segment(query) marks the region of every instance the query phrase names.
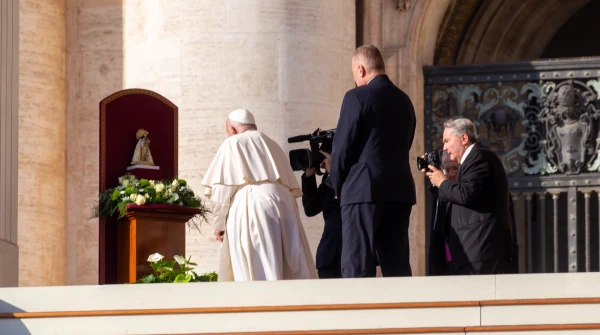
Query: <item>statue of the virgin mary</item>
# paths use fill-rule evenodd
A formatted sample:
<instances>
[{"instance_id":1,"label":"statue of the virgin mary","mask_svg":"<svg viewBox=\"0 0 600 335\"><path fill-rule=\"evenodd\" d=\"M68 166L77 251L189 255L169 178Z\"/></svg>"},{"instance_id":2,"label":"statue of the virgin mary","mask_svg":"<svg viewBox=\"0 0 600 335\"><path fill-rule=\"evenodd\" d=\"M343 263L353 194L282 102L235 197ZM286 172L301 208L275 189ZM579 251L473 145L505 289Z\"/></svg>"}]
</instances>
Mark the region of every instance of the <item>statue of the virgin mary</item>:
<instances>
[{"instance_id":1,"label":"statue of the virgin mary","mask_svg":"<svg viewBox=\"0 0 600 335\"><path fill-rule=\"evenodd\" d=\"M136 145L134 153L131 164L134 165L145 165L154 166L153 160L150 151L149 146L150 140L148 137L149 132L143 129L139 129L136 133L136 139L138 139L137 145Z\"/></svg>"}]
</instances>

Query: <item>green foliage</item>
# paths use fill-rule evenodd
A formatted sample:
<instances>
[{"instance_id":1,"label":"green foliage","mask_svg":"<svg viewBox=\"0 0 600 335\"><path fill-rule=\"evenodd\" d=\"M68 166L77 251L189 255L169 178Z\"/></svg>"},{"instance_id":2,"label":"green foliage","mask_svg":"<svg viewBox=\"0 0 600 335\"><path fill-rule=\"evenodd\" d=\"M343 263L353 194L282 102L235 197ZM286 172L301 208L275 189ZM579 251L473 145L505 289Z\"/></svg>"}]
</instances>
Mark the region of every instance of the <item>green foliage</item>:
<instances>
[{"instance_id":1,"label":"green foliage","mask_svg":"<svg viewBox=\"0 0 600 335\"><path fill-rule=\"evenodd\" d=\"M173 257L176 259L171 261L164 260L162 255L156 253L149 256L148 261L154 272L136 281L136 283L177 283L200 282L210 282L217 281L218 275L214 272L198 275L191 266L195 266L198 264L190 262L191 257L187 259L177 255Z\"/></svg>"},{"instance_id":2,"label":"green foliage","mask_svg":"<svg viewBox=\"0 0 600 335\"><path fill-rule=\"evenodd\" d=\"M138 180L131 174L127 174L119 178L119 186L108 189L103 193L99 195L99 200L93 209L93 217L112 216L118 212L119 218L124 216L127 212L127 205L132 204L144 205L159 204L165 204L197 208L203 212L189 222L191 225L199 230L198 220L207 222L206 214L211 213L204 203L191 189L185 180L176 178L157 181L144 179Z\"/></svg>"}]
</instances>

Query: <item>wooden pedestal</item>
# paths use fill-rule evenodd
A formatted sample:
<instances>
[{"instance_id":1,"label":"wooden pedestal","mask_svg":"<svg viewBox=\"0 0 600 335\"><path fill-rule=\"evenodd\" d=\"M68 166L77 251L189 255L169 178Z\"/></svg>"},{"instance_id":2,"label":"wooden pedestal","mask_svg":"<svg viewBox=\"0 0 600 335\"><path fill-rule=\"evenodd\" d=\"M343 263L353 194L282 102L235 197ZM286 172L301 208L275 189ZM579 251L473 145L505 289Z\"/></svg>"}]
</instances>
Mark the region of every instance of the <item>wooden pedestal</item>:
<instances>
[{"instance_id":1,"label":"wooden pedestal","mask_svg":"<svg viewBox=\"0 0 600 335\"><path fill-rule=\"evenodd\" d=\"M153 272L147 260L150 254L159 253L168 260L172 260L174 255L180 255L185 257L185 235L186 223L195 215L189 213L154 211L131 211L118 221L117 264L117 284L134 282L144 276Z\"/></svg>"}]
</instances>

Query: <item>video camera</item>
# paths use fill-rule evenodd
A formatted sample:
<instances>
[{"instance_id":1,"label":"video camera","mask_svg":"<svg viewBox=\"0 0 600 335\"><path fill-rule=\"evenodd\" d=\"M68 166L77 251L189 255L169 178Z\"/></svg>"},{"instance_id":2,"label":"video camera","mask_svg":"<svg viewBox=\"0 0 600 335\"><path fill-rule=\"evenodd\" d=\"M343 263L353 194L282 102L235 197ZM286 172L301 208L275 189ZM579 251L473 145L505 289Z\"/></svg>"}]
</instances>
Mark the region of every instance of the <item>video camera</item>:
<instances>
[{"instance_id":1,"label":"video camera","mask_svg":"<svg viewBox=\"0 0 600 335\"><path fill-rule=\"evenodd\" d=\"M289 157L291 166L294 171L304 171L309 168L317 168L316 174L321 175L320 164L324 159L325 157L320 151L331 153L333 139L336 129L324 130L318 128L313 133L306 135L301 135L288 138L288 143L295 143L309 141L310 145L310 149L301 149L291 150L289 153Z\"/></svg>"}]
</instances>

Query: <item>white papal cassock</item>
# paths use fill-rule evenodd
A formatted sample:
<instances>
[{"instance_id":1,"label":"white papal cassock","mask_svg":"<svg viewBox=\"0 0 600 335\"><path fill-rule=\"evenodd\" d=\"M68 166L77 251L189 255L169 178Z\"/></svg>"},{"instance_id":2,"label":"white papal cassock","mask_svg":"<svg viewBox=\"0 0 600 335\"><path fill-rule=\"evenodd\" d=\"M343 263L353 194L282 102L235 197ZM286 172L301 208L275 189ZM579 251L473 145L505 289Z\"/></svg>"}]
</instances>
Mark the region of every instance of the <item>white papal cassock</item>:
<instances>
[{"instance_id":1,"label":"white papal cassock","mask_svg":"<svg viewBox=\"0 0 600 335\"><path fill-rule=\"evenodd\" d=\"M296 198L301 197L302 193L284 152L278 144L261 132L254 130L249 130L243 133L228 137L219 149L202 182L206 188L205 195L209 197L213 204L213 216L215 229L226 231L222 246L218 273L220 281L278 280L283 279L305 279L318 278L307 239L300 218Z\"/></svg>"}]
</instances>

